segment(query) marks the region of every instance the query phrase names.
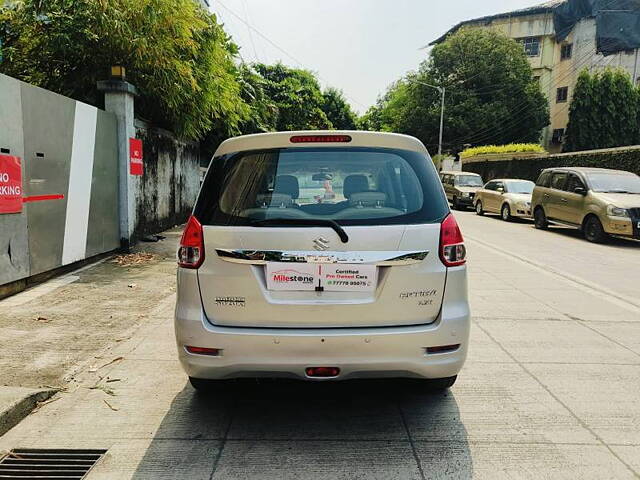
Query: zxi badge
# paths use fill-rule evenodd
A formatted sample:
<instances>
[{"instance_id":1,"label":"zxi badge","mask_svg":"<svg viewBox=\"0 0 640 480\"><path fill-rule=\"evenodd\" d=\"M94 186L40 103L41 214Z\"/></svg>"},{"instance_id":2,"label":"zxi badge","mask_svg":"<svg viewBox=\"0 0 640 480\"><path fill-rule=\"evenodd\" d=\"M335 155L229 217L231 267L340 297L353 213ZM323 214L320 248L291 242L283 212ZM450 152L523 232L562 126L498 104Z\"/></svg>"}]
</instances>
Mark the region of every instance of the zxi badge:
<instances>
[{"instance_id":1,"label":"zxi badge","mask_svg":"<svg viewBox=\"0 0 640 480\"><path fill-rule=\"evenodd\" d=\"M329 249L330 247L330 241L322 237L319 237L313 241L314 246L315 250L320 251L325 251Z\"/></svg>"}]
</instances>

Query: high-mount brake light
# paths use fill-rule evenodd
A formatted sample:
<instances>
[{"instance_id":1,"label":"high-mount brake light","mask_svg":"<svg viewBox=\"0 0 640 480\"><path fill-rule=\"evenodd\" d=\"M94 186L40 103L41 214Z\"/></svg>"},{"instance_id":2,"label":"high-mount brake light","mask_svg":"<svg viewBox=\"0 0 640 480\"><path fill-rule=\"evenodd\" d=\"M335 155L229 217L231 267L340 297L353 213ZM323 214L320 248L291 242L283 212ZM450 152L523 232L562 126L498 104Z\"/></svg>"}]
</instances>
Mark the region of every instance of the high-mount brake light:
<instances>
[{"instance_id":1,"label":"high-mount brake light","mask_svg":"<svg viewBox=\"0 0 640 480\"><path fill-rule=\"evenodd\" d=\"M444 265L448 267L454 267L466 264L466 248L464 244L464 240L456 220L453 214L449 214L441 224L440 243L440 258Z\"/></svg>"},{"instance_id":2,"label":"high-mount brake light","mask_svg":"<svg viewBox=\"0 0 640 480\"><path fill-rule=\"evenodd\" d=\"M348 135L299 135L290 137L290 142L295 144L304 143L348 143L352 141L352 137Z\"/></svg>"},{"instance_id":3,"label":"high-mount brake light","mask_svg":"<svg viewBox=\"0 0 640 480\"><path fill-rule=\"evenodd\" d=\"M190 269L197 269L203 264L205 253L204 246L203 229L201 224L195 216L191 216L188 221L179 245L178 254L178 263L180 267Z\"/></svg>"}]
</instances>

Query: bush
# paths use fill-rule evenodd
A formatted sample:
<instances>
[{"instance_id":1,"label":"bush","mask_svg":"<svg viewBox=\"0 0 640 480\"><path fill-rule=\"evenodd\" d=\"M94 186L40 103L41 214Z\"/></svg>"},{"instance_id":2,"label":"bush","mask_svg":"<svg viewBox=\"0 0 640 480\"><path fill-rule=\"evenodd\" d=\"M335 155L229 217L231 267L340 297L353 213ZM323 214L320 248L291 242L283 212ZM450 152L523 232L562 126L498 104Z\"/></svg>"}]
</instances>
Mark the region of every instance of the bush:
<instances>
[{"instance_id":1,"label":"bush","mask_svg":"<svg viewBox=\"0 0 640 480\"><path fill-rule=\"evenodd\" d=\"M496 178L520 178L535 181L543 169L557 167L595 167L629 171L640 175L640 148L635 148L570 155L566 154L532 158L516 159L501 161L481 161L464 164L464 170L480 174L486 182Z\"/></svg>"},{"instance_id":2,"label":"bush","mask_svg":"<svg viewBox=\"0 0 640 480\"><path fill-rule=\"evenodd\" d=\"M507 145L503 145L499 146L493 145L482 146L470 148L462 152L461 157L464 158L468 158L481 155L494 154L526 153L546 153L543 147L537 144L511 144Z\"/></svg>"}]
</instances>

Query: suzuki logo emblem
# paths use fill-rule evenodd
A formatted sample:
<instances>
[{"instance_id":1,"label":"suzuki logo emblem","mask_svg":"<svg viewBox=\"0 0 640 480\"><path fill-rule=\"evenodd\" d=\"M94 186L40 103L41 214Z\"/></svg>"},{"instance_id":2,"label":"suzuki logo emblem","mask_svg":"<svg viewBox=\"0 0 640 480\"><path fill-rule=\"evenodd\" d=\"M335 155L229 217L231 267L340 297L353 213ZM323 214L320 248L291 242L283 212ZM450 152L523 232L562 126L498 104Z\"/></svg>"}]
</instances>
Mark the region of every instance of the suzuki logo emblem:
<instances>
[{"instance_id":1,"label":"suzuki logo emblem","mask_svg":"<svg viewBox=\"0 0 640 480\"><path fill-rule=\"evenodd\" d=\"M316 250L321 251L325 251L329 249L330 247L330 241L322 237L319 238L318 238L313 241L314 247Z\"/></svg>"}]
</instances>

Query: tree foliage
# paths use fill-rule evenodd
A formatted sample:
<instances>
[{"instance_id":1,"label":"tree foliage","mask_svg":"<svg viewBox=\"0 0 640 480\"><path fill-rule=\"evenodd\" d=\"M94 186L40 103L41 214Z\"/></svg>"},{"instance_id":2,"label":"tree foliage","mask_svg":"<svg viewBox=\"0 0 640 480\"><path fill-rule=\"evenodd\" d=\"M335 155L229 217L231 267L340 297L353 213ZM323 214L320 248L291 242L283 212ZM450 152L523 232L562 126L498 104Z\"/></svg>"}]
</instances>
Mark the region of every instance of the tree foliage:
<instances>
[{"instance_id":1,"label":"tree foliage","mask_svg":"<svg viewBox=\"0 0 640 480\"><path fill-rule=\"evenodd\" d=\"M0 71L21 80L96 106L103 106L103 94L97 91L96 83L107 78L112 64L126 67L128 80L137 87L136 115L154 124L166 128L187 139L204 140L204 151L212 150L222 141L231 136L280 130L356 128L356 117L341 92L332 88L323 93L315 75L311 72L282 65L238 64L235 60L238 50L214 15L208 13L193 0L10 0L0 2L0 37L3 59L0 63Z\"/></svg>"},{"instance_id":2,"label":"tree foliage","mask_svg":"<svg viewBox=\"0 0 640 480\"><path fill-rule=\"evenodd\" d=\"M434 47L429 58L421 64L419 70L396 82L365 117L378 130L389 130L410 134L419 138L426 144L433 147L438 144L441 98L438 90L425 84L446 87L445 132L445 148L451 151L460 151L465 144L478 145L538 142L543 128L549 124L548 103L533 75L532 71L521 45L515 41L494 30L476 29L463 29Z\"/></svg>"},{"instance_id":3,"label":"tree foliage","mask_svg":"<svg viewBox=\"0 0 640 480\"><path fill-rule=\"evenodd\" d=\"M0 34L2 38L4 59L0 67L2 72L32 84L96 105L101 105L101 96L96 90L96 81L106 79L111 65L121 65L127 68L128 78L140 91L136 109L142 116L187 138L199 138L217 122L226 124L232 132L250 112L240 97L241 93L233 58L237 50L215 17L190 0L16 0L0 9Z\"/></svg>"},{"instance_id":4,"label":"tree foliage","mask_svg":"<svg viewBox=\"0 0 640 480\"><path fill-rule=\"evenodd\" d=\"M629 75L623 70L608 69L591 75L586 69L581 73L575 88L569 114L569 124L567 130L564 151L575 151L597 149L633 145L640 142L640 128L638 121L640 114L640 91L635 88Z\"/></svg>"},{"instance_id":5,"label":"tree foliage","mask_svg":"<svg viewBox=\"0 0 640 480\"><path fill-rule=\"evenodd\" d=\"M278 113L276 123L276 130L281 131L308 129L326 129L332 126L323 110L324 100L319 83L315 76L309 71L287 67L281 63L270 65L259 63L254 65L255 70L261 75L264 81L263 87L266 95L277 108Z\"/></svg>"},{"instance_id":6,"label":"tree foliage","mask_svg":"<svg viewBox=\"0 0 640 480\"><path fill-rule=\"evenodd\" d=\"M333 128L340 130L355 130L357 127L357 117L346 100L342 92L334 88L328 88L323 94L323 104L322 109Z\"/></svg>"}]
</instances>

